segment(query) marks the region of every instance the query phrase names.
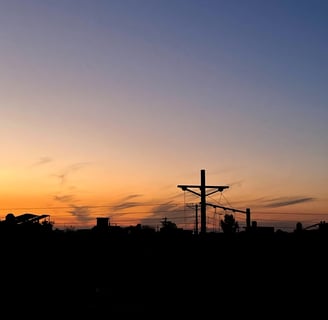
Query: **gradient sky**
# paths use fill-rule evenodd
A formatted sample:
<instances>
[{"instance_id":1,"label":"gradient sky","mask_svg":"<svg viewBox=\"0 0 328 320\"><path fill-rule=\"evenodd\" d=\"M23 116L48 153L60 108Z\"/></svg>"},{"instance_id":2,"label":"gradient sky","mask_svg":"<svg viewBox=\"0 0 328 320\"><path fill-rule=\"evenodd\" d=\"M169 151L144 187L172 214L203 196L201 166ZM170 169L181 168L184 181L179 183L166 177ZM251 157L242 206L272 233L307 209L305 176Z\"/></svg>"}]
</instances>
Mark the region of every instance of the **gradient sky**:
<instances>
[{"instance_id":1,"label":"gradient sky","mask_svg":"<svg viewBox=\"0 0 328 320\"><path fill-rule=\"evenodd\" d=\"M182 227L193 227L195 212L193 205L200 202L199 197L176 186L182 184L200 184L200 170L206 170L206 185L228 185L228 189L207 197L208 202L242 210L249 208L258 225L271 225L281 228L294 228L298 221L307 226L327 219L328 209L328 89L328 2L324 0L273 1L211 0L0 0L0 107L0 138L2 150L0 161L0 216L3 220L8 212L17 215L24 213L49 214L57 227L80 227L96 225L96 217L109 216L112 224L125 225L144 224L158 226L164 217L168 217ZM218 221L226 211L207 208L208 229L218 230ZM235 217L243 227L245 218L241 213Z\"/></svg>"}]
</instances>

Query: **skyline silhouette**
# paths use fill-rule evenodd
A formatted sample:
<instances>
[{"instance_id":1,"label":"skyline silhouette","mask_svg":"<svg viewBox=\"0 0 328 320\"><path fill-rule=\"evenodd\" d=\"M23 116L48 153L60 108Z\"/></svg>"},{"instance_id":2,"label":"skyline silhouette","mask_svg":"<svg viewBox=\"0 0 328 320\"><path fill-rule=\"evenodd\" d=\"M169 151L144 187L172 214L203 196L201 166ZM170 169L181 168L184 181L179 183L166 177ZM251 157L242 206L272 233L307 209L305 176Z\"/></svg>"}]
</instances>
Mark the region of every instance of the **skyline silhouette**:
<instances>
[{"instance_id":1,"label":"skyline silhouette","mask_svg":"<svg viewBox=\"0 0 328 320\"><path fill-rule=\"evenodd\" d=\"M141 231L150 233L161 232L165 230L195 235L204 234L235 233L253 232L262 233L291 233L307 231L312 231L327 232L328 223L322 220L312 224L304 226L302 222L298 221L293 228L285 230L272 225L259 225L257 221L252 219L250 209L244 211L233 208L228 208L224 207L225 213L216 221L217 225L216 228L208 227L207 222L201 219L208 219L205 211L203 216L195 215L194 218L193 227L182 227L178 224L166 216L163 217L156 226L141 223L125 225L112 224L109 217L97 217L94 225L82 228L75 228L72 226L59 228L48 214L37 215L32 213L24 213L20 215L16 215L12 213L8 213L4 219L0 221L0 226L4 232L9 231L19 232L30 231L50 231L54 230L64 232L70 232L93 231L91 230L110 232L114 233L118 232L123 234L137 231ZM246 217L246 221L245 225L240 225L240 221L236 219L235 212L242 212ZM196 212L201 205L195 204ZM216 206L212 204L206 204L210 206Z\"/></svg>"},{"instance_id":2,"label":"skyline silhouette","mask_svg":"<svg viewBox=\"0 0 328 320\"><path fill-rule=\"evenodd\" d=\"M118 229L101 228L84 231L61 231L48 229L44 230L32 228L26 219L27 228L13 229L0 223L1 259L0 272L6 278L1 287L2 292L1 309L8 317L25 316L43 317L51 315L55 317L65 316L71 318L86 316L96 319L107 317L123 317L127 315L168 316L198 315L210 319L215 315L224 314L234 307L233 314L260 316L266 310L273 315L310 312L312 316L322 313L325 297L321 289L326 286L328 223L317 230L304 230L300 228L293 233L275 232L253 228L243 232L234 232L195 234L183 232L165 220L159 232L140 228L130 229L128 233Z\"/></svg>"}]
</instances>

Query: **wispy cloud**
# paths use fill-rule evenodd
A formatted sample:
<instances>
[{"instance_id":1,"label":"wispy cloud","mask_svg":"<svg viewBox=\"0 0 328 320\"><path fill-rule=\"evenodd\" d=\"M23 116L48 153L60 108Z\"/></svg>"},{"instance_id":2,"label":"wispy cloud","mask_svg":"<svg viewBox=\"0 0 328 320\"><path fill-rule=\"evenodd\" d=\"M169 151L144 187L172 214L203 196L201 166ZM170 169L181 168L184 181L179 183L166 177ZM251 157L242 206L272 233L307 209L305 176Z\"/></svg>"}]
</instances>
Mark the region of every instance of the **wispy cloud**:
<instances>
[{"instance_id":1,"label":"wispy cloud","mask_svg":"<svg viewBox=\"0 0 328 320\"><path fill-rule=\"evenodd\" d=\"M137 207L142 205L143 203L140 201L131 201L131 199L137 198L143 196L140 194L130 194L132 195L127 195L127 196L120 200L118 204L112 206L111 208L113 212L115 212L126 209Z\"/></svg>"},{"instance_id":2,"label":"wispy cloud","mask_svg":"<svg viewBox=\"0 0 328 320\"><path fill-rule=\"evenodd\" d=\"M312 197L280 197L282 198L277 198L269 200L266 200L266 202L271 202L267 204L266 203L265 207L270 208L275 208L280 207L293 205L302 203L314 201L316 199Z\"/></svg>"},{"instance_id":3,"label":"wispy cloud","mask_svg":"<svg viewBox=\"0 0 328 320\"><path fill-rule=\"evenodd\" d=\"M30 167L35 167L40 166L51 162L54 160L50 157L44 156L45 157L40 157L37 161L33 163Z\"/></svg>"},{"instance_id":4,"label":"wispy cloud","mask_svg":"<svg viewBox=\"0 0 328 320\"><path fill-rule=\"evenodd\" d=\"M151 211L151 215L147 217L142 220L142 224L149 225L159 224L165 217L166 219L178 222L180 220L185 218L183 212L183 207L174 203L176 202L168 202L154 207Z\"/></svg>"},{"instance_id":5,"label":"wispy cloud","mask_svg":"<svg viewBox=\"0 0 328 320\"><path fill-rule=\"evenodd\" d=\"M74 198L74 195L70 195L72 194L68 195L56 195L54 196L54 200L57 201L65 203L69 203L73 202Z\"/></svg>"},{"instance_id":6,"label":"wispy cloud","mask_svg":"<svg viewBox=\"0 0 328 320\"><path fill-rule=\"evenodd\" d=\"M61 185L65 184L67 182L68 176L77 171L80 170L91 163L87 162L80 162L68 166L61 171L60 173L54 174L59 180Z\"/></svg>"},{"instance_id":7,"label":"wispy cloud","mask_svg":"<svg viewBox=\"0 0 328 320\"><path fill-rule=\"evenodd\" d=\"M72 216L76 217L76 219L80 222L86 222L90 221L91 217L91 211L89 207L87 206L83 206L71 205L72 209L68 211Z\"/></svg>"}]
</instances>

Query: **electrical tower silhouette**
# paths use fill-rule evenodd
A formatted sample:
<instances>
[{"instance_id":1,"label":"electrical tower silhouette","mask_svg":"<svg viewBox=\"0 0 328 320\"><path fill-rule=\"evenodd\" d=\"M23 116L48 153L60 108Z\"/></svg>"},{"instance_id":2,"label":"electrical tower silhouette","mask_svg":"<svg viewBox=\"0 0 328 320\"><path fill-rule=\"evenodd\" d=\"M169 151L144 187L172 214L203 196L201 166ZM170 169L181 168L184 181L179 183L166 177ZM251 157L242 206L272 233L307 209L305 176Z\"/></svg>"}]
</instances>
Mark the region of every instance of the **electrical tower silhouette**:
<instances>
[{"instance_id":1,"label":"electrical tower silhouette","mask_svg":"<svg viewBox=\"0 0 328 320\"><path fill-rule=\"evenodd\" d=\"M184 191L188 191L200 197L201 199L200 203L201 209L201 234L205 234L207 230L206 229L206 197L212 194L217 192L221 192L225 189L229 188L229 186L206 186L205 177L205 170L201 168L201 184L199 185L177 185L177 187L182 189ZM201 191L199 192L193 190L191 189L198 189ZM206 190L208 189L212 189L212 190L208 192Z\"/></svg>"}]
</instances>

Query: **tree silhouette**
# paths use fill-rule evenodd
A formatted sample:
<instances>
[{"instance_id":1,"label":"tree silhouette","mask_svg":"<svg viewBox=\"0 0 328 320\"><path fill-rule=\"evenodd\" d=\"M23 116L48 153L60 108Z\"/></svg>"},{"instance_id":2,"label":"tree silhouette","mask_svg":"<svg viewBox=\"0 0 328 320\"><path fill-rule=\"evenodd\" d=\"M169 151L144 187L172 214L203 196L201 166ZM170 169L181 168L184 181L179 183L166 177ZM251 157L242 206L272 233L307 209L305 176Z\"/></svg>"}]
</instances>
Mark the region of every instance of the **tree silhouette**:
<instances>
[{"instance_id":1,"label":"tree silhouette","mask_svg":"<svg viewBox=\"0 0 328 320\"><path fill-rule=\"evenodd\" d=\"M233 215L234 214L225 214L224 217L224 219L220 221L220 225L224 233L231 234L231 233L235 233L237 232L239 228L239 224L238 223Z\"/></svg>"}]
</instances>

